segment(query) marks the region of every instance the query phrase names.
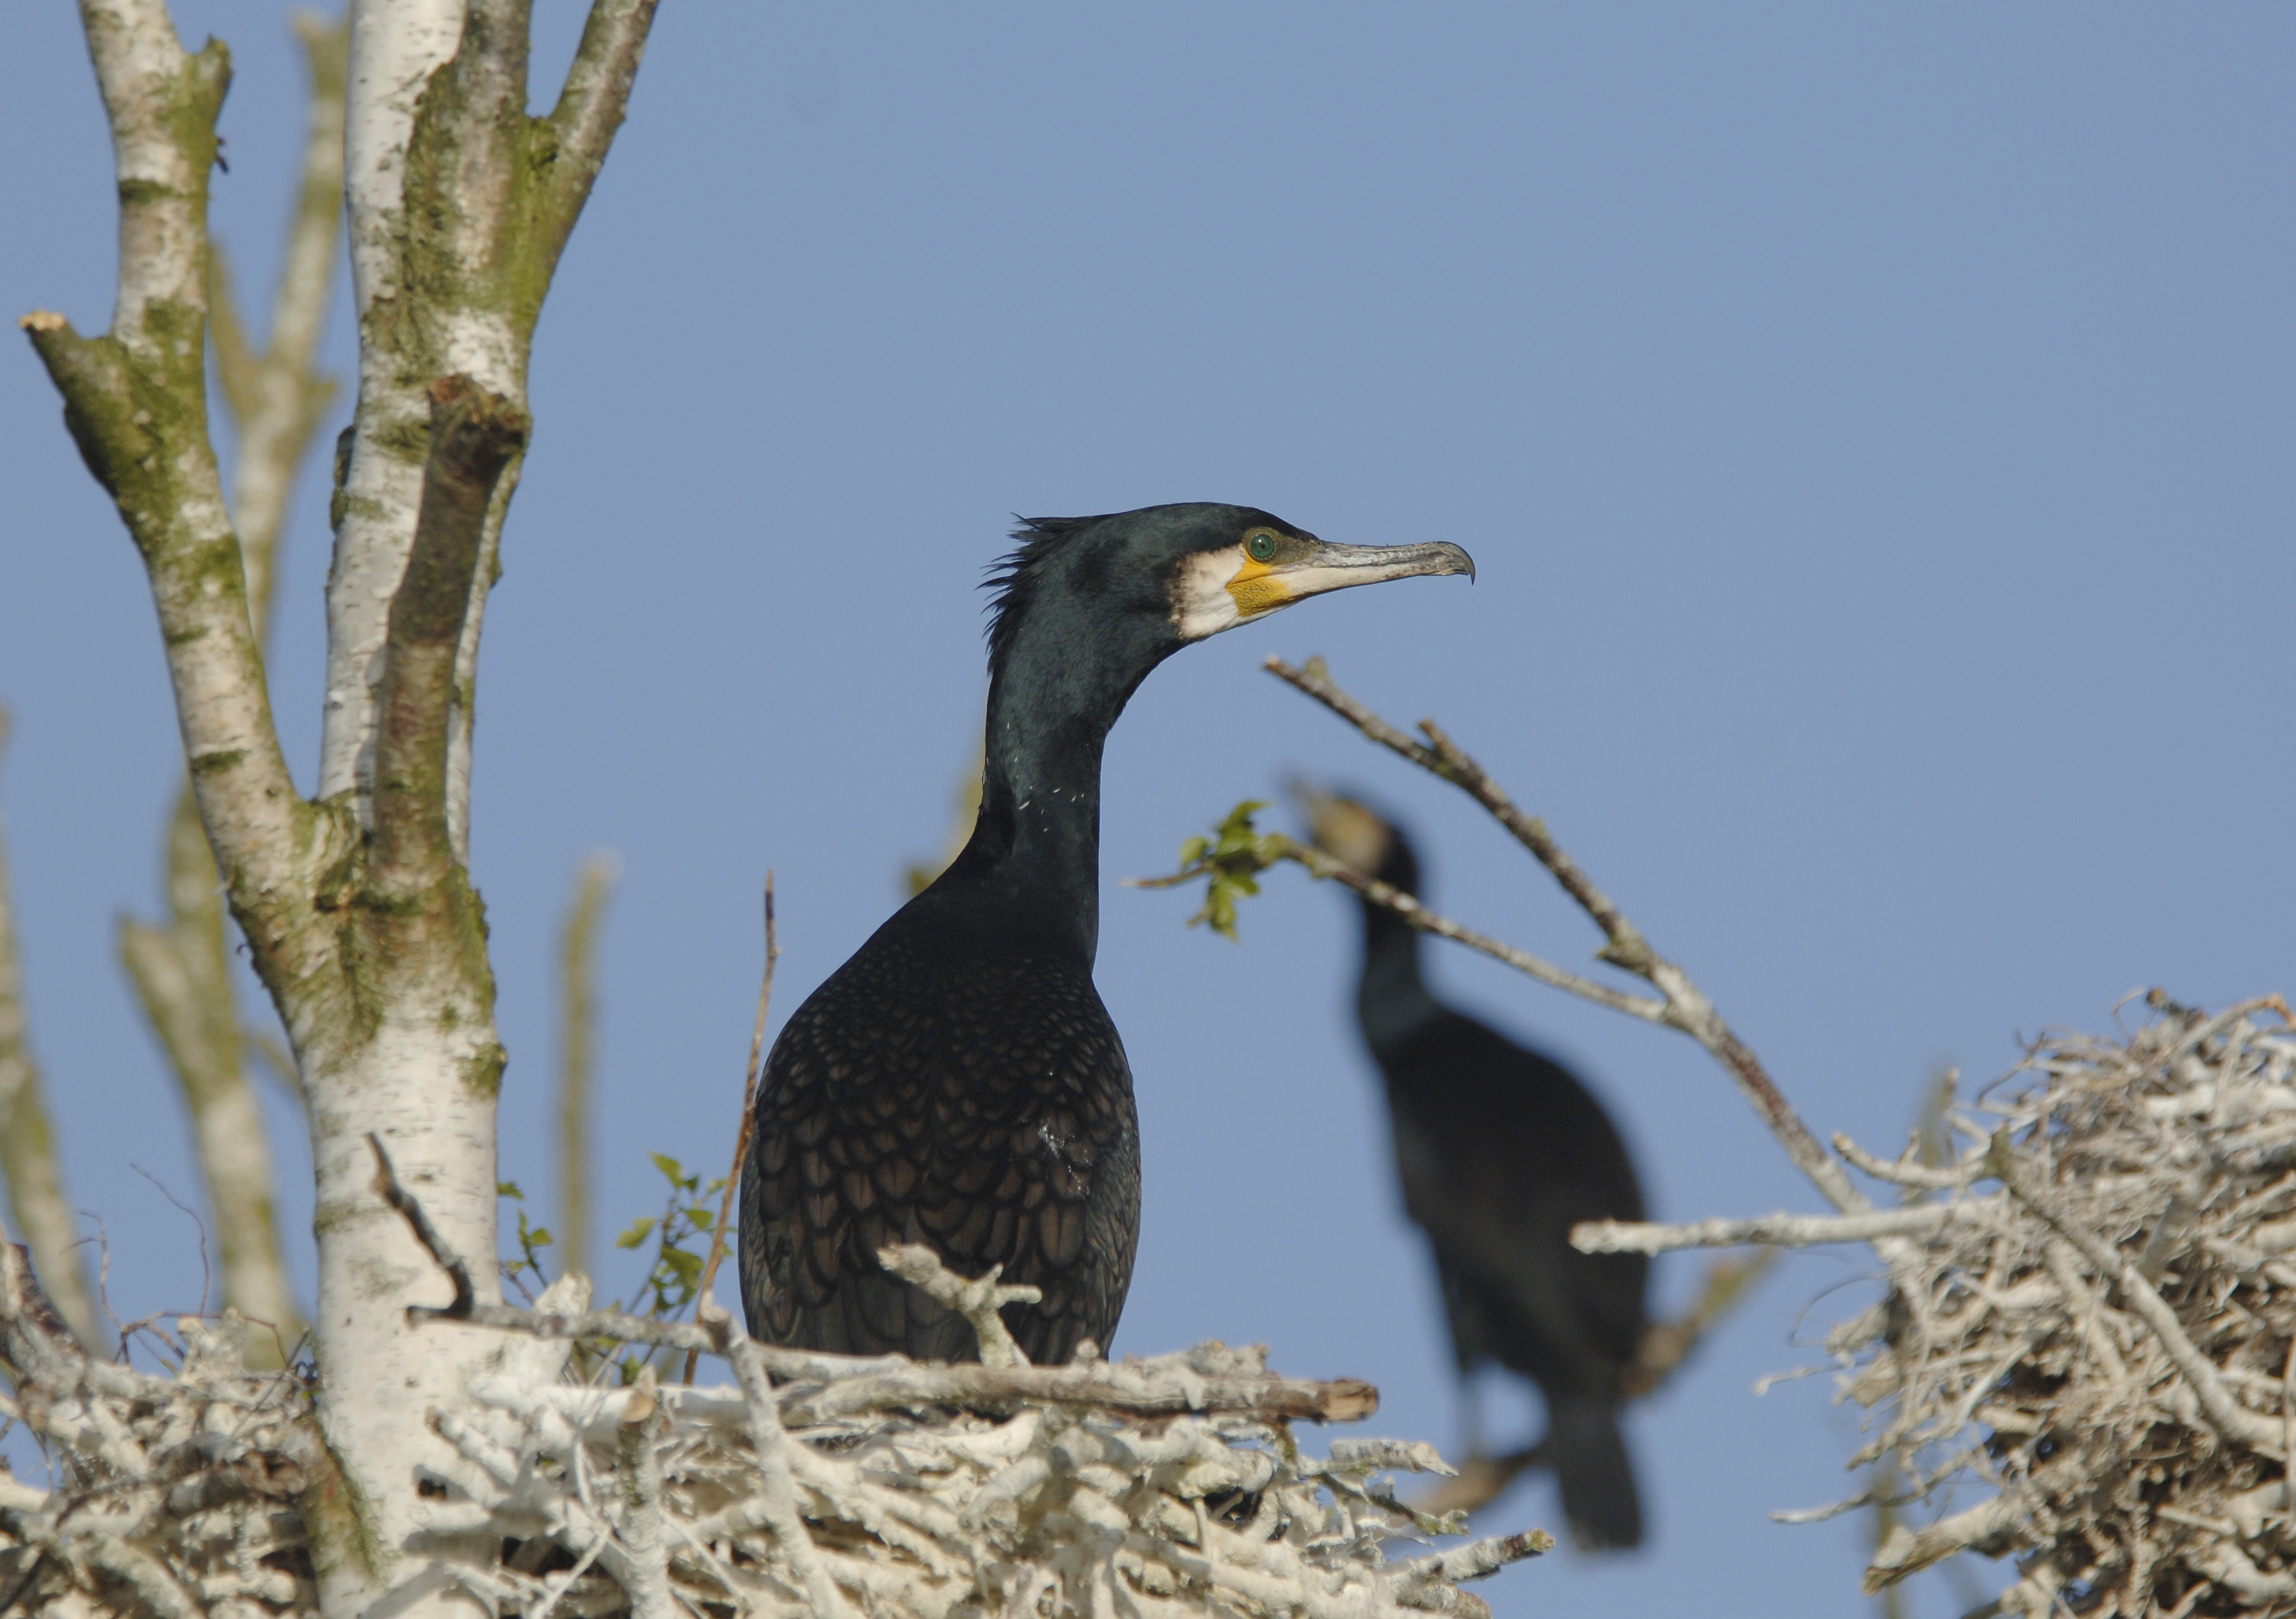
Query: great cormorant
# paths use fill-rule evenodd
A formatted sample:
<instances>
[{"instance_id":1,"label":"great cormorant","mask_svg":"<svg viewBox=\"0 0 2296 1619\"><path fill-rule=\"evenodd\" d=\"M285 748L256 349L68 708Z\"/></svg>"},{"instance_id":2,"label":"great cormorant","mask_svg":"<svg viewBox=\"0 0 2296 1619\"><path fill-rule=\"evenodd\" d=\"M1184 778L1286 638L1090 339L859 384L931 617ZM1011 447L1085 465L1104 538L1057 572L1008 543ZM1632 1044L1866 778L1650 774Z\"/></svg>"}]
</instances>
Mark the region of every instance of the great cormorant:
<instances>
[{"instance_id":1,"label":"great cormorant","mask_svg":"<svg viewBox=\"0 0 2296 1619\"><path fill-rule=\"evenodd\" d=\"M1538 1383L1549 1421L1546 1447L1576 1541L1586 1549L1636 1546L1643 1533L1637 1491L1617 1419L1620 1371L1634 1354L1645 1327L1646 1255L1582 1255L1568 1244L1570 1227L1584 1220L1642 1220L1644 1199L1624 1143L1599 1103L1567 1068L1437 1001L1422 977L1419 933L1392 910L1364 899L1365 951L1356 1001L1363 1035L1384 1078L1397 1163L1407 1211L1431 1245L1462 1383L1488 1359ZM1421 895L1420 871L1410 844L1392 826L1352 800L1307 793L1317 846L1407 894Z\"/></svg>"},{"instance_id":2,"label":"great cormorant","mask_svg":"<svg viewBox=\"0 0 2296 1619\"><path fill-rule=\"evenodd\" d=\"M1108 1346L1129 1284L1138 1229L1138 1141L1130 1075L1122 1043L1091 981L1097 932L1099 782L1103 740L1134 689L1158 663L1181 647L1325 590L1414 575L1472 572L1467 554L1447 542L1381 548L1330 545L1257 508L1191 503L1090 518L1026 520L995 584L982 795L973 835L947 871L893 916L795 1013L776 1040L758 1089L753 1143L742 1174L740 1273L750 1330L765 1340L816 1349L955 1360L979 1353L970 1325L882 1270L876 1251L890 1242L922 1242L968 1277L1001 1263L1004 1281L1040 1287L1041 1303L1006 1306L1007 1324L1033 1362L1067 1362L1084 1339Z\"/></svg>"}]
</instances>

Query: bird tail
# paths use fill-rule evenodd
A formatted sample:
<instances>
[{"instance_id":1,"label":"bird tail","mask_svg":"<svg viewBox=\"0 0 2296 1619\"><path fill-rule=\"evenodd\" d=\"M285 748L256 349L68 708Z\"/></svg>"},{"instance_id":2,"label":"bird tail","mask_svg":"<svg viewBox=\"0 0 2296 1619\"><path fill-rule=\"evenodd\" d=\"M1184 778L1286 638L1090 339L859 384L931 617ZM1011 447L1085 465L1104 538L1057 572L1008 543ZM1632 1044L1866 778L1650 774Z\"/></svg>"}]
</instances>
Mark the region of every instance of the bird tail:
<instances>
[{"instance_id":1,"label":"bird tail","mask_svg":"<svg viewBox=\"0 0 2296 1619\"><path fill-rule=\"evenodd\" d=\"M1581 1550L1624 1549L1638 1546L1643 1535L1642 1512L1632 1467L1612 1404L1594 1398L1565 1399L1550 1402L1548 1444L1573 1540Z\"/></svg>"}]
</instances>

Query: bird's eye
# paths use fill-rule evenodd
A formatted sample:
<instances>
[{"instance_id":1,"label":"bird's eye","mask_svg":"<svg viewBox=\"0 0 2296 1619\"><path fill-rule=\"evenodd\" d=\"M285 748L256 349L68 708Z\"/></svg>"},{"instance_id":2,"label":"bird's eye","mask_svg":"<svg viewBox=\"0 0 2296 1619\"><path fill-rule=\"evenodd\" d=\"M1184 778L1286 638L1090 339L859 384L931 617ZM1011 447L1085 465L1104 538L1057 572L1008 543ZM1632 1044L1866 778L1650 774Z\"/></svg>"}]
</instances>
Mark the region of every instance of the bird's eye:
<instances>
[{"instance_id":1,"label":"bird's eye","mask_svg":"<svg viewBox=\"0 0 2296 1619\"><path fill-rule=\"evenodd\" d=\"M1265 563L1272 558L1275 547L1275 537L1267 530L1260 530L1253 532L1246 538L1244 547L1250 558L1256 562Z\"/></svg>"}]
</instances>

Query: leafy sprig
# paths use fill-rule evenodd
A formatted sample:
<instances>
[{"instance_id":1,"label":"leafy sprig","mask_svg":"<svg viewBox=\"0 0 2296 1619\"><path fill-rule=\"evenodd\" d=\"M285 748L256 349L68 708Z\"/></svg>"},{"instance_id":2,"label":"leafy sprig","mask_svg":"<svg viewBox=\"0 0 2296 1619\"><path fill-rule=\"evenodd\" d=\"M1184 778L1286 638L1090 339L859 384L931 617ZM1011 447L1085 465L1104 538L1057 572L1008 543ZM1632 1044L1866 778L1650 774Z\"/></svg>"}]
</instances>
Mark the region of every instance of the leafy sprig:
<instances>
[{"instance_id":1,"label":"leafy sprig","mask_svg":"<svg viewBox=\"0 0 2296 1619\"><path fill-rule=\"evenodd\" d=\"M657 1319L674 1319L698 1297L709 1239L718 1221L714 1204L726 1184L723 1178L704 1181L698 1171L688 1171L678 1160L666 1154L649 1155L669 1187L663 1214L637 1219L615 1241L624 1250L639 1250L652 1239L654 1245L653 1262L623 1308L629 1313ZM625 1356L621 1370L625 1383L634 1381L645 1358L634 1353Z\"/></svg>"},{"instance_id":2,"label":"leafy sprig","mask_svg":"<svg viewBox=\"0 0 2296 1619\"><path fill-rule=\"evenodd\" d=\"M1267 807L1267 801L1246 800L1237 804L1215 827L1210 835L1187 838L1181 848L1181 869L1169 877L1153 880L1153 886L1175 885L1201 878L1207 884L1204 906L1187 920L1190 926L1204 924L1230 941L1238 941L1237 901L1259 893L1258 875L1279 861L1289 841L1280 834L1259 834L1252 820L1257 812Z\"/></svg>"},{"instance_id":3,"label":"leafy sprig","mask_svg":"<svg viewBox=\"0 0 2296 1619\"><path fill-rule=\"evenodd\" d=\"M548 1228L530 1223L524 1204L524 1194L515 1181L498 1181L497 1196L509 1198L519 1204L517 1236L521 1256L500 1262L501 1275L526 1296L529 1303L548 1283L540 1251L553 1245L554 1237Z\"/></svg>"}]
</instances>

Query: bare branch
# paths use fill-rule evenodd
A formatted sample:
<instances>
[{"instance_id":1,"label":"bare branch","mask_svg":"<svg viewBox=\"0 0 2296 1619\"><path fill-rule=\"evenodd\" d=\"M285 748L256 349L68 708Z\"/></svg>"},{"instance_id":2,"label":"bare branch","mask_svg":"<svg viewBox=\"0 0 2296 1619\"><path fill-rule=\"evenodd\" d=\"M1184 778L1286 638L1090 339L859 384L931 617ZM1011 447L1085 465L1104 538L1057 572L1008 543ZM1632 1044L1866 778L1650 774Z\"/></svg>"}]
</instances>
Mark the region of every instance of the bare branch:
<instances>
[{"instance_id":1,"label":"bare branch","mask_svg":"<svg viewBox=\"0 0 2296 1619\"><path fill-rule=\"evenodd\" d=\"M113 135L120 196L119 294L110 333L83 339L61 315L37 311L20 321L64 400L66 423L93 473L112 497L150 573L185 745L204 819L235 895L250 902L289 887L303 856L332 857L310 830L279 749L246 600L244 571L208 432L204 360L207 184L215 152L214 120L230 73L221 45L185 54L160 0L85 0L82 13Z\"/></svg>"},{"instance_id":2,"label":"bare branch","mask_svg":"<svg viewBox=\"0 0 2296 1619\"><path fill-rule=\"evenodd\" d=\"M1192 1411L1234 1412L1263 1420L1355 1421L1377 1409L1377 1390L1356 1378L1321 1383L1194 1369L1191 1355L1113 1368L1101 1361L1047 1368L912 1361L901 1355L859 1357L751 1344L768 1373L788 1384L830 1383L838 1386L806 1396L806 1422L817 1422L856 1411L937 1405L996 1406L1030 1402L1081 1405L1139 1416ZM367 1138L377 1166L374 1188L454 1282L455 1300L446 1307L411 1306L406 1314L414 1322L449 1320L553 1339L608 1338L724 1354L723 1335L706 1317L700 1325L669 1322L607 1311L565 1315L476 1303L468 1266L434 1227L419 1202L401 1183L378 1137Z\"/></svg>"},{"instance_id":3,"label":"bare branch","mask_svg":"<svg viewBox=\"0 0 2296 1619\"><path fill-rule=\"evenodd\" d=\"M734 1204L753 1128L756 1089L758 1081L775 973L780 952L775 919L774 872L767 870L764 889L765 964L756 1009L734 1149L697 1292L701 1298L712 1297L712 1284L725 1253L734 1212ZM696 1368L698 1352L689 1352L682 1380L691 1385Z\"/></svg>"},{"instance_id":4,"label":"bare branch","mask_svg":"<svg viewBox=\"0 0 2296 1619\"><path fill-rule=\"evenodd\" d=\"M1397 914L1420 931L1448 939L1502 962L1542 982L1638 1020L1659 1024L1669 1023L1665 1001L1621 992L1436 913L1417 900L1318 849L1277 832L1261 834L1261 851L1267 859L1294 861L1319 878L1332 879ZM1192 868L1164 878L1127 880L1130 885L1146 888L1167 886L1191 880L1198 874Z\"/></svg>"},{"instance_id":5,"label":"bare branch","mask_svg":"<svg viewBox=\"0 0 2296 1619\"><path fill-rule=\"evenodd\" d=\"M87 1536L86 1559L91 1566L131 1589L143 1607L158 1619L203 1619L202 1610L168 1570L150 1554L112 1534L99 1533Z\"/></svg>"},{"instance_id":6,"label":"bare branch","mask_svg":"<svg viewBox=\"0 0 2296 1619\"><path fill-rule=\"evenodd\" d=\"M624 116L656 9L657 0L594 0L576 56L559 99L548 120L556 138L556 158L545 198L535 218L537 248L554 263L574 225Z\"/></svg>"},{"instance_id":7,"label":"bare branch","mask_svg":"<svg viewBox=\"0 0 2296 1619\"><path fill-rule=\"evenodd\" d=\"M15 1229L23 1236L50 1300L83 1344L96 1342L96 1315L78 1245L78 1236L45 1099L43 1080L31 1049L4 834L0 832L0 1174L4 1174ZM10 727L9 711L0 705L0 755L4 755Z\"/></svg>"},{"instance_id":8,"label":"bare branch","mask_svg":"<svg viewBox=\"0 0 2296 1619\"><path fill-rule=\"evenodd\" d=\"M1406 1589L1436 1581L1463 1582L1483 1578L1516 1561L1550 1552L1556 1544L1553 1537L1539 1530L1513 1535L1487 1537L1469 1544L1405 1564L1399 1572Z\"/></svg>"},{"instance_id":9,"label":"bare branch","mask_svg":"<svg viewBox=\"0 0 2296 1619\"><path fill-rule=\"evenodd\" d=\"M1834 1148L1848 1162L1866 1174L1901 1186L1926 1190L1957 1190L1989 1175L1981 1153L1950 1169L1928 1165L1918 1160L1919 1142L1909 1147L1906 1155L1896 1161L1883 1161L1860 1148L1847 1134L1836 1132L1832 1138Z\"/></svg>"},{"instance_id":10,"label":"bare branch","mask_svg":"<svg viewBox=\"0 0 2296 1619\"><path fill-rule=\"evenodd\" d=\"M1324 704L1371 738L1433 774L1463 788L1522 842L1601 927L1611 945L1602 957L1639 972L1633 958L1647 950L1635 927L1548 835L1542 820L1526 816L1485 772L1429 720L1421 725L1431 746L1408 736L1335 685L1316 659L1301 670L1271 655L1265 663L1273 673Z\"/></svg>"},{"instance_id":11,"label":"bare branch","mask_svg":"<svg viewBox=\"0 0 2296 1619\"><path fill-rule=\"evenodd\" d=\"M862 1412L951 1406L994 1409L1031 1404L1086 1408L1144 1418L1193 1413L1234 1415L1260 1421L1356 1422L1377 1409L1377 1390L1357 1378L1318 1381L1192 1371L1187 1356L1140 1363L1001 1368L972 1363L914 1362L900 1355L855 1357L759 1344L755 1347L770 1374L784 1384L791 1425L811 1426ZM564 1315L475 1303L468 1309L414 1307L408 1313L418 1320L443 1320L554 1339L610 1339L718 1353L716 1340L701 1327L602 1311Z\"/></svg>"},{"instance_id":12,"label":"bare branch","mask_svg":"<svg viewBox=\"0 0 2296 1619\"><path fill-rule=\"evenodd\" d=\"M1574 1225L1570 1233L1571 1245L1585 1253L1660 1253L1693 1248L1758 1245L1800 1247L1849 1242L1870 1242L1879 1237L1931 1232L1953 1222L1992 1218L1998 1210L1985 1204L1945 1204L1834 1217L1780 1214L1746 1219L1718 1219L1686 1224L1595 1220Z\"/></svg>"},{"instance_id":13,"label":"bare branch","mask_svg":"<svg viewBox=\"0 0 2296 1619\"><path fill-rule=\"evenodd\" d=\"M1318 665L1303 671L1271 656L1267 663L1273 673L1319 701L1369 737L1466 791L1514 834L1603 932L1607 942L1598 957L1647 980L1664 996L1663 1023L1695 1039L1725 1068L1795 1163L1833 1205L1845 1213L1864 1211L1872 1205L1813 1137L1750 1048L1742 1043L1682 968L1657 954L1635 927L1548 835L1542 822L1523 815L1476 762L1430 721L1422 725L1430 744L1416 743L1337 686Z\"/></svg>"}]
</instances>

